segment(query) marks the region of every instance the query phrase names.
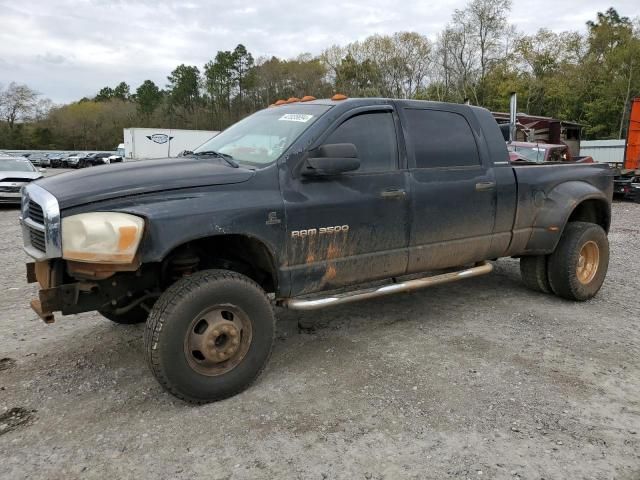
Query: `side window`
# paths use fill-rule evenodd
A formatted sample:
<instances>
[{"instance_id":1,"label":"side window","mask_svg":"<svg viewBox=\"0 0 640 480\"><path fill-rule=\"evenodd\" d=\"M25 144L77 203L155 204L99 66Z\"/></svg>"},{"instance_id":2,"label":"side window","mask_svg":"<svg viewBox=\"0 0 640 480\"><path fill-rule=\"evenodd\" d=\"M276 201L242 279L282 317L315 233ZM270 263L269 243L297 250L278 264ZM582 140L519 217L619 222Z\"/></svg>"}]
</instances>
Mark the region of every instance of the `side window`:
<instances>
[{"instance_id":1,"label":"side window","mask_svg":"<svg viewBox=\"0 0 640 480\"><path fill-rule=\"evenodd\" d=\"M413 151L416 168L479 166L480 162L474 135L467 121L462 115L451 112L433 110L405 109L404 111L407 121L407 143L409 151Z\"/></svg>"},{"instance_id":2,"label":"side window","mask_svg":"<svg viewBox=\"0 0 640 480\"><path fill-rule=\"evenodd\" d=\"M356 146L361 164L358 172L390 171L397 168L397 143L394 123L391 112L377 112L357 115L348 119L329 135L324 142L326 144L351 143Z\"/></svg>"}]
</instances>

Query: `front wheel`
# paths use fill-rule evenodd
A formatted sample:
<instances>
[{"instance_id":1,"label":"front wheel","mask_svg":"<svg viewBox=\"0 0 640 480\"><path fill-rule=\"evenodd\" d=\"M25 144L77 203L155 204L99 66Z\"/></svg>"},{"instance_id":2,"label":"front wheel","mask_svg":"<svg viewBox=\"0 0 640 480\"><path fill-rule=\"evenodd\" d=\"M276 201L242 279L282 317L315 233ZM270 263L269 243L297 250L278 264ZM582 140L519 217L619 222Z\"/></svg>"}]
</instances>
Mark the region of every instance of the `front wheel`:
<instances>
[{"instance_id":1,"label":"front wheel","mask_svg":"<svg viewBox=\"0 0 640 480\"><path fill-rule=\"evenodd\" d=\"M163 387L175 396L192 403L205 403L230 397L248 388L263 370L270 356L275 333L275 318L271 304L262 288L248 277L227 270L205 270L181 279L170 287L156 302L147 321L144 338L147 362L152 372Z\"/></svg>"},{"instance_id":2,"label":"front wheel","mask_svg":"<svg viewBox=\"0 0 640 480\"><path fill-rule=\"evenodd\" d=\"M549 256L548 271L549 283L554 293L561 297L572 300L584 301L594 297L601 287L606 276L609 260L609 245L606 233L599 225L585 222L572 222L567 224L555 251Z\"/></svg>"}]
</instances>

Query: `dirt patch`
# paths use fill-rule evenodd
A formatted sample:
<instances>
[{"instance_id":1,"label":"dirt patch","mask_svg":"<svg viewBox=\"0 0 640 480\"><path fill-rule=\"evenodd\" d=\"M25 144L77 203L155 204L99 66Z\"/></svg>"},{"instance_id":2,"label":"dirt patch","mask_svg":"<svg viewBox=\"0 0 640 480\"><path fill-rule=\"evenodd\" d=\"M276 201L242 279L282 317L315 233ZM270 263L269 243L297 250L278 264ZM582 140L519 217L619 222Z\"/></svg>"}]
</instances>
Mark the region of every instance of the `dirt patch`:
<instances>
[{"instance_id":1,"label":"dirt patch","mask_svg":"<svg viewBox=\"0 0 640 480\"><path fill-rule=\"evenodd\" d=\"M6 357L0 359L0 371L7 370L15 366L16 363L14 359Z\"/></svg>"},{"instance_id":2,"label":"dirt patch","mask_svg":"<svg viewBox=\"0 0 640 480\"><path fill-rule=\"evenodd\" d=\"M15 407L0 415L0 435L3 435L16 429L21 426L25 425L32 420L35 410L31 411L20 407Z\"/></svg>"}]
</instances>

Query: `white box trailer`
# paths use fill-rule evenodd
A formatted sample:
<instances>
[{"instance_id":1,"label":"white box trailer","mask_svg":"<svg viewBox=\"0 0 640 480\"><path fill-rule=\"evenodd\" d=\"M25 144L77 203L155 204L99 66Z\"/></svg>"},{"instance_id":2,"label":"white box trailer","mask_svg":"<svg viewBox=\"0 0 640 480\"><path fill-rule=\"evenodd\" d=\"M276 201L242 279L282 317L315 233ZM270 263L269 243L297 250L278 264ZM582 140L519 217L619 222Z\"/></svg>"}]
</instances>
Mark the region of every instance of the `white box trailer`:
<instances>
[{"instance_id":1,"label":"white box trailer","mask_svg":"<svg viewBox=\"0 0 640 480\"><path fill-rule=\"evenodd\" d=\"M124 136L124 145L125 161L132 160L153 159L171 157L177 157L183 150L193 150L204 143L208 140L216 135L219 131L171 129L139 128L128 128L123 130Z\"/></svg>"}]
</instances>

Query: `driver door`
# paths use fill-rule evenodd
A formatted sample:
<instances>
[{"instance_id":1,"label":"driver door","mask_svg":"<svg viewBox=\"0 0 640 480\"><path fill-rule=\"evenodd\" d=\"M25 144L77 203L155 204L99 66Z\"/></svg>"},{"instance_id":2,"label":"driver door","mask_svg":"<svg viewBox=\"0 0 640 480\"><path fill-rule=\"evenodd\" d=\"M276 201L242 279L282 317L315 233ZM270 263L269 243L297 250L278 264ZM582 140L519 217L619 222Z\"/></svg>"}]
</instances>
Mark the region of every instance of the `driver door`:
<instances>
[{"instance_id":1,"label":"driver door","mask_svg":"<svg viewBox=\"0 0 640 480\"><path fill-rule=\"evenodd\" d=\"M355 145L360 163L359 170L330 176L308 177L293 174L283 191L287 222L287 256L292 288L291 296L341 287L404 274L407 268L408 224L408 197L406 172L399 169L397 122L391 105L358 109L342 116L317 143L317 145L348 143Z\"/></svg>"}]
</instances>

